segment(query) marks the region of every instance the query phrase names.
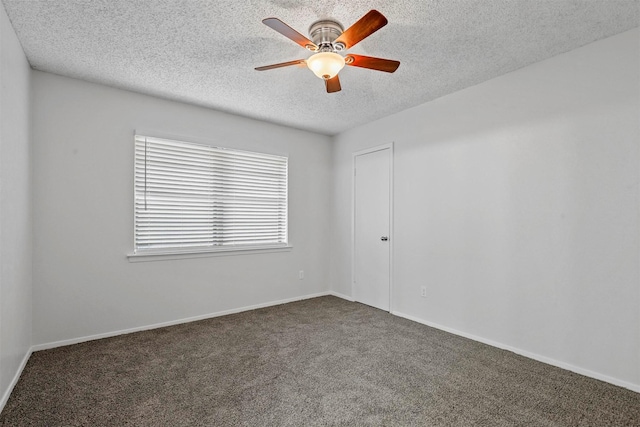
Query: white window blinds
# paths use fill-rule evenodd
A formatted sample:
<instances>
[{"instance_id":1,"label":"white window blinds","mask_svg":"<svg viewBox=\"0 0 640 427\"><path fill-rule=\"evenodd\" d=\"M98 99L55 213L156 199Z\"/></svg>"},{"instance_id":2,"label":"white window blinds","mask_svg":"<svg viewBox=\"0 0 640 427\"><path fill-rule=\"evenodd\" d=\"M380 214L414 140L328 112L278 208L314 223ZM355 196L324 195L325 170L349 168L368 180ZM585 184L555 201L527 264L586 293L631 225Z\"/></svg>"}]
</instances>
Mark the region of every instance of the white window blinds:
<instances>
[{"instance_id":1,"label":"white window blinds","mask_svg":"<svg viewBox=\"0 0 640 427\"><path fill-rule=\"evenodd\" d=\"M197 144L135 135L135 252L155 252L207 251L232 247L253 247L287 245L287 176L288 158L279 156L226 149Z\"/></svg>"}]
</instances>

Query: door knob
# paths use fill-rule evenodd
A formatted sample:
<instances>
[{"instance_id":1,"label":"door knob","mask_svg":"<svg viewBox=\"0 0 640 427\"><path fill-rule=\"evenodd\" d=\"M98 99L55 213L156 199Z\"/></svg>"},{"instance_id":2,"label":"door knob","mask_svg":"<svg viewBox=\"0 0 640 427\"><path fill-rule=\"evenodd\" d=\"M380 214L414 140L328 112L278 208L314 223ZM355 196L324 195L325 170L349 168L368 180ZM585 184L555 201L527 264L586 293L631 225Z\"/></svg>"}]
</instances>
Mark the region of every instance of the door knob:
<instances>
[{"instance_id":1,"label":"door knob","mask_svg":"<svg viewBox=\"0 0 640 427\"><path fill-rule=\"evenodd\" d=\"M386 236L382 236L381 239L381 241L388 241L388 237Z\"/></svg>"}]
</instances>

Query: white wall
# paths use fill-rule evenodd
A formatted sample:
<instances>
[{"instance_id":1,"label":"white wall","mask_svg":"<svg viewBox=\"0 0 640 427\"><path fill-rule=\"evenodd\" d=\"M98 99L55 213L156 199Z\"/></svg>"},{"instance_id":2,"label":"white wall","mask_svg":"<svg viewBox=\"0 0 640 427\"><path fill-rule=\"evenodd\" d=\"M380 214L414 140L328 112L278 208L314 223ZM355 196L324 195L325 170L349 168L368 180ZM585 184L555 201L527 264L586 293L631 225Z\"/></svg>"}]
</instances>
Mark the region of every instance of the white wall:
<instances>
[{"instance_id":1,"label":"white wall","mask_svg":"<svg viewBox=\"0 0 640 427\"><path fill-rule=\"evenodd\" d=\"M0 409L3 405L31 345L31 305L32 259L30 149L29 140L30 68L4 9L0 2Z\"/></svg>"},{"instance_id":2,"label":"white wall","mask_svg":"<svg viewBox=\"0 0 640 427\"><path fill-rule=\"evenodd\" d=\"M328 291L328 261L331 144L330 138L209 110L40 72L33 71L33 86L34 250L34 344L38 345L140 327ZM207 141L221 146L289 155L289 234L293 249L289 252L130 263L125 256L133 250L133 138L135 129L145 129L157 136L170 136L198 141ZM298 271L304 269L305 280L298 280Z\"/></svg>"},{"instance_id":3,"label":"white wall","mask_svg":"<svg viewBox=\"0 0 640 427\"><path fill-rule=\"evenodd\" d=\"M332 290L351 295L351 156L355 150L395 141L393 311L441 326L640 390L639 161L640 129L639 31L635 29L341 134L335 140L334 154ZM427 286L428 298L420 298L419 286Z\"/></svg>"}]
</instances>

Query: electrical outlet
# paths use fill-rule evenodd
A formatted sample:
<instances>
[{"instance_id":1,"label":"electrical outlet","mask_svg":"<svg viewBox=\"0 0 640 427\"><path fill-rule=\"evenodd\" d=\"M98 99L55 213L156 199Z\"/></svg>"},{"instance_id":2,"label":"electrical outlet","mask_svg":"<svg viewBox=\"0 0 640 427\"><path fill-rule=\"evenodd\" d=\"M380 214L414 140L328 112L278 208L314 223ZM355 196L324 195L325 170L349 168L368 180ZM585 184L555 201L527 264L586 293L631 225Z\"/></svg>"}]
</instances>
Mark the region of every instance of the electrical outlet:
<instances>
[{"instance_id":1,"label":"electrical outlet","mask_svg":"<svg viewBox=\"0 0 640 427\"><path fill-rule=\"evenodd\" d=\"M304 272L305 271L301 270L299 272L299 280L303 280L304 278Z\"/></svg>"},{"instance_id":2,"label":"electrical outlet","mask_svg":"<svg viewBox=\"0 0 640 427\"><path fill-rule=\"evenodd\" d=\"M420 293L421 297L427 297L427 290L426 286L422 286L420 289Z\"/></svg>"}]
</instances>

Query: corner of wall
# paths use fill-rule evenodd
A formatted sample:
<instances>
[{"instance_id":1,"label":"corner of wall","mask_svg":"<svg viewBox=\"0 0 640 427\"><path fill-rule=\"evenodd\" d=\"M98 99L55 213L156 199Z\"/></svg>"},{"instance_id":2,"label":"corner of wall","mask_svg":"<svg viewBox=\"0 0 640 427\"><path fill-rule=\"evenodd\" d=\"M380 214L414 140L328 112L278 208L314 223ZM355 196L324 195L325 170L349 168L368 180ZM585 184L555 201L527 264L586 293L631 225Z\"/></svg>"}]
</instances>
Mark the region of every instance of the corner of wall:
<instances>
[{"instance_id":1,"label":"corner of wall","mask_svg":"<svg viewBox=\"0 0 640 427\"><path fill-rule=\"evenodd\" d=\"M0 296L0 391L0 411L6 402L31 354L32 332L32 227L31 142L31 68L4 8L0 2L0 196Z\"/></svg>"}]
</instances>

